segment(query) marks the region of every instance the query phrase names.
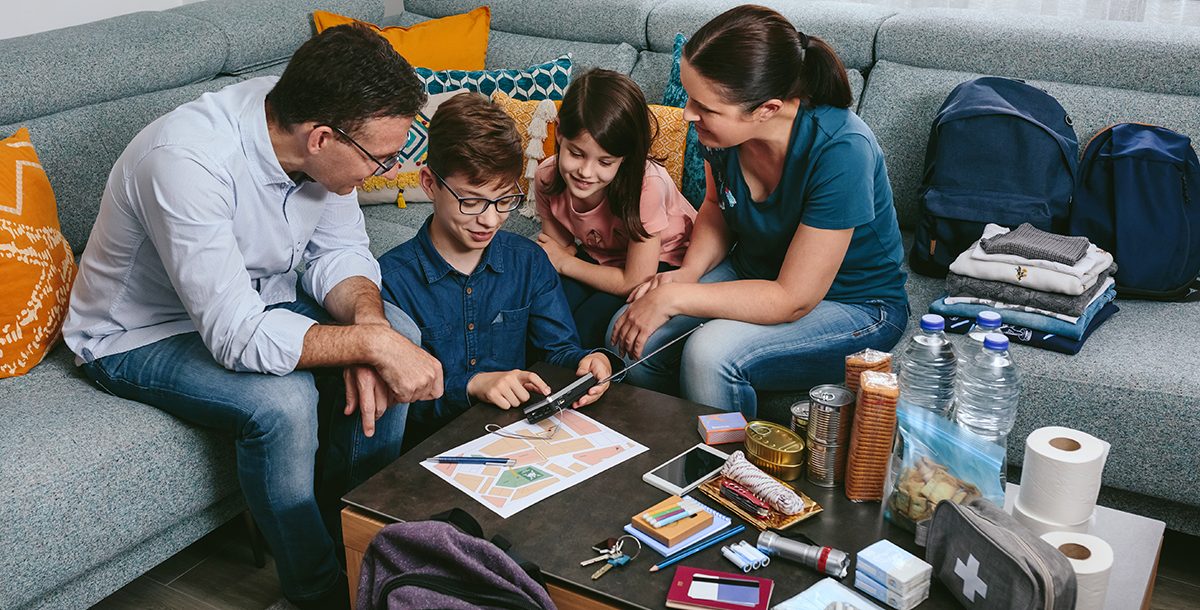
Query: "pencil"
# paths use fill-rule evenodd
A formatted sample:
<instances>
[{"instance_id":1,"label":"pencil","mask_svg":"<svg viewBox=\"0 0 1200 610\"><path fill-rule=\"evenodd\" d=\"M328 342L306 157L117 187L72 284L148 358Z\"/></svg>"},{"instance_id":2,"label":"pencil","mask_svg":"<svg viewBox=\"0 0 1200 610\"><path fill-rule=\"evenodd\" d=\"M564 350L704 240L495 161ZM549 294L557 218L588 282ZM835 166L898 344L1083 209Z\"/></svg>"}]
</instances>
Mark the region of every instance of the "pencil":
<instances>
[{"instance_id":1,"label":"pencil","mask_svg":"<svg viewBox=\"0 0 1200 610\"><path fill-rule=\"evenodd\" d=\"M656 572L698 552L712 546L745 530L745 525L740 524L728 530L717 534L705 540L700 541L659 563L650 568L649 572Z\"/></svg>"}]
</instances>

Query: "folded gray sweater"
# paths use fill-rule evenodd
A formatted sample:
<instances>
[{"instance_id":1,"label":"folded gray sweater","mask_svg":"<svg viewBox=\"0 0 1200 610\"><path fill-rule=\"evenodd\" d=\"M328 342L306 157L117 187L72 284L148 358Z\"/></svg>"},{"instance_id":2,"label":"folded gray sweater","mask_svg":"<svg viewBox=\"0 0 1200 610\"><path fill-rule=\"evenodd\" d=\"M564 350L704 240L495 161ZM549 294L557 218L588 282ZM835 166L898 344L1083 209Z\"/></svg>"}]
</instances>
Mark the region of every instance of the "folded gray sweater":
<instances>
[{"instance_id":1,"label":"folded gray sweater","mask_svg":"<svg viewBox=\"0 0 1200 610\"><path fill-rule=\"evenodd\" d=\"M1090 243L1088 238L1079 236L1066 236L1045 232L1028 223L1023 223L1016 229L1000 235L980 240L980 246L987 254L1005 254L1018 256L1029 259L1053 261L1068 265L1074 265L1086 255Z\"/></svg>"},{"instance_id":2,"label":"folded gray sweater","mask_svg":"<svg viewBox=\"0 0 1200 610\"><path fill-rule=\"evenodd\" d=\"M1090 302L1103 287L1107 279L1117 269L1115 264L1099 274L1093 286L1080 295L1076 296L1041 291L1003 282L973 278L950 272L945 280L948 295L954 297L971 297L989 299L1010 304L1033 307L1074 317L1081 316Z\"/></svg>"}]
</instances>

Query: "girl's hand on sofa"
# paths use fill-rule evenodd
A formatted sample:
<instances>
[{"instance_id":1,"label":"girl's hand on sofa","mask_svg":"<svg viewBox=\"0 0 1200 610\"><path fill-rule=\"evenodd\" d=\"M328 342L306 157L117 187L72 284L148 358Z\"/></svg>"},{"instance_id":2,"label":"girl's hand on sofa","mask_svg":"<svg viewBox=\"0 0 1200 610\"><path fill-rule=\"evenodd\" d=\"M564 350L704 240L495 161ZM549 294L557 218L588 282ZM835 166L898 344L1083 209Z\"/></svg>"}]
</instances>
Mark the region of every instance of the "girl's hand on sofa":
<instances>
[{"instance_id":1,"label":"girl's hand on sofa","mask_svg":"<svg viewBox=\"0 0 1200 610\"><path fill-rule=\"evenodd\" d=\"M480 401L487 402L505 410L518 406L530 399L532 391L547 395L552 393L551 388L536 373L520 370L479 373L472 377L468 383L467 390L468 395Z\"/></svg>"}]
</instances>

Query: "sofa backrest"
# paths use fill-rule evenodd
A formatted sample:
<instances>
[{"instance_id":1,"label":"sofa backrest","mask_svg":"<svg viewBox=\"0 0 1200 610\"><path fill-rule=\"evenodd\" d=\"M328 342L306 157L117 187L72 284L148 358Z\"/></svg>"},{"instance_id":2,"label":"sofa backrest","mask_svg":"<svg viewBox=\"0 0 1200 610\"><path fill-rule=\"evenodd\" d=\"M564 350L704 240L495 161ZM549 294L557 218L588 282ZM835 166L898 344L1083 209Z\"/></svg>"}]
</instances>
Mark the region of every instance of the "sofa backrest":
<instances>
[{"instance_id":1,"label":"sofa backrest","mask_svg":"<svg viewBox=\"0 0 1200 610\"><path fill-rule=\"evenodd\" d=\"M914 228L918 214L918 195L930 126L937 111L953 86L984 74L1024 79L1054 96L1071 116L1082 150L1093 135L1110 124L1121 122L1144 122L1162 125L1193 137L1193 147L1200 141L1200 29L1091 21L1009 14L991 14L949 9L924 9L903 12L886 20L880 28L875 50L877 63L872 67L858 112L873 130L884 150L902 228Z\"/></svg>"}]
</instances>

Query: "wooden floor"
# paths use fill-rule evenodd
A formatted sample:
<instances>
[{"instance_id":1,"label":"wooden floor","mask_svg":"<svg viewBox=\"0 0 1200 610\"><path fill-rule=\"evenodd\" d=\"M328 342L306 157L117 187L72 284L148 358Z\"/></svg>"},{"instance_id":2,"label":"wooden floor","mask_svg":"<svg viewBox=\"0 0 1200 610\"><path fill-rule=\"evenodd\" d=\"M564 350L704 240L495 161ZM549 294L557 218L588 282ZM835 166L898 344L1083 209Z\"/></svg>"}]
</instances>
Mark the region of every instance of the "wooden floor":
<instances>
[{"instance_id":1,"label":"wooden floor","mask_svg":"<svg viewBox=\"0 0 1200 610\"><path fill-rule=\"evenodd\" d=\"M267 566L259 570L254 565L252 552L247 544L243 522L238 518L164 562L95 606L96 610L274 610L292 610L293 606L282 599L273 563L268 555ZM1200 544L1200 538L1167 531L1151 606L1152 610L1195 610L1200 607Z\"/></svg>"}]
</instances>

